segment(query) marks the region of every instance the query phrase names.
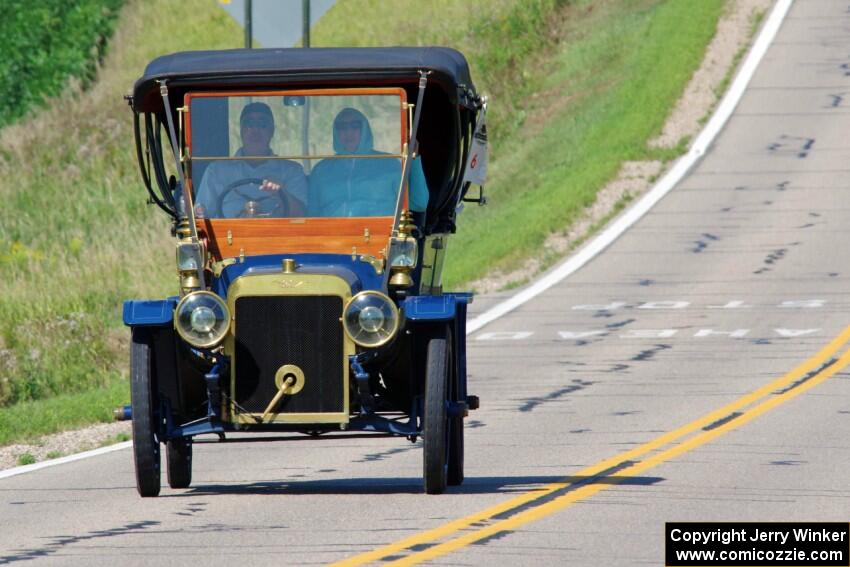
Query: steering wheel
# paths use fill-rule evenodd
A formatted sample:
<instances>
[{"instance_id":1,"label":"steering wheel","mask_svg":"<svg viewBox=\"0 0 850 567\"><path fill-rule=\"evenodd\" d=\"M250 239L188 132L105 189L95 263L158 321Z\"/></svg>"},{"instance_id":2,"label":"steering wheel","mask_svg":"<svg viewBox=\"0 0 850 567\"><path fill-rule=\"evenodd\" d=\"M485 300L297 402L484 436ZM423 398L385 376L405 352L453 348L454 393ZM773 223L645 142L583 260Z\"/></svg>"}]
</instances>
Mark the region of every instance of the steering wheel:
<instances>
[{"instance_id":1,"label":"steering wheel","mask_svg":"<svg viewBox=\"0 0 850 567\"><path fill-rule=\"evenodd\" d=\"M218 211L224 216L223 205L226 198L230 193L235 193L246 202L253 201L259 204L274 199L279 200L278 204L273 207L271 211L273 213L280 211L281 214L274 215L286 217L290 216L290 205L283 188L270 194L270 195L258 198L247 195L238 188L244 185L255 185L260 186L265 181L260 178L242 178L227 185L218 197L216 205ZM242 216L241 212L238 216Z\"/></svg>"}]
</instances>

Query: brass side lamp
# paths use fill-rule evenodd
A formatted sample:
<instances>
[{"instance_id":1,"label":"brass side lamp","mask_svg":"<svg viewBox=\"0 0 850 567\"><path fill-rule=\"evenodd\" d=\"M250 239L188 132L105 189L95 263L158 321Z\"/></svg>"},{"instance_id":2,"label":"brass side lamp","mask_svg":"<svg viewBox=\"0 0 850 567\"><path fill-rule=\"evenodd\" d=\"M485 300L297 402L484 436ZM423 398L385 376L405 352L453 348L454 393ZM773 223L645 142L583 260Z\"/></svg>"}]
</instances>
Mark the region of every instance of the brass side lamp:
<instances>
[{"instance_id":1,"label":"brass side lamp","mask_svg":"<svg viewBox=\"0 0 850 567\"><path fill-rule=\"evenodd\" d=\"M401 213L397 237L393 237L390 247L389 255L390 275L389 286L399 288L407 288L413 285L411 274L416 266L418 254L418 244L412 233L416 227L413 221L413 216L409 210L405 210Z\"/></svg>"}]
</instances>

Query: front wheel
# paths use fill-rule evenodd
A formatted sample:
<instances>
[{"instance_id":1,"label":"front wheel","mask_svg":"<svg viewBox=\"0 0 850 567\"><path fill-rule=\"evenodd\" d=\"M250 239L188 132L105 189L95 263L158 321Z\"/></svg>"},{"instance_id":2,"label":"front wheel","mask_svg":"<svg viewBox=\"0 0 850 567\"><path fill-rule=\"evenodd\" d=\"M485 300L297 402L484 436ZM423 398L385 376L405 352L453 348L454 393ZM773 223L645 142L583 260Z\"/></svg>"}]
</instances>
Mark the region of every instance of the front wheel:
<instances>
[{"instance_id":1,"label":"front wheel","mask_svg":"<svg viewBox=\"0 0 850 567\"><path fill-rule=\"evenodd\" d=\"M154 497L160 493L160 448L155 432L156 421L154 407L154 382L152 374L153 363L150 333L143 329L135 328L132 332L132 342L130 359L133 447L137 489L141 497Z\"/></svg>"},{"instance_id":2,"label":"front wheel","mask_svg":"<svg viewBox=\"0 0 850 567\"><path fill-rule=\"evenodd\" d=\"M450 486L457 486L462 484L464 479L464 420L462 416L457 416L448 418L448 451L447 474L447 484ZM452 400L456 400L455 395Z\"/></svg>"},{"instance_id":3,"label":"front wheel","mask_svg":"<svg viewBox=\"0 0 850 567\"><path fill-rule=\"evenodd\" d=\"M443 331L428 340L427 352L423 434L424 455L423 470L425 490L427 494L441 494L447 486L447 451L448 447L447 391L450 351L447 333Z\"/></svg>"}]
</instances>

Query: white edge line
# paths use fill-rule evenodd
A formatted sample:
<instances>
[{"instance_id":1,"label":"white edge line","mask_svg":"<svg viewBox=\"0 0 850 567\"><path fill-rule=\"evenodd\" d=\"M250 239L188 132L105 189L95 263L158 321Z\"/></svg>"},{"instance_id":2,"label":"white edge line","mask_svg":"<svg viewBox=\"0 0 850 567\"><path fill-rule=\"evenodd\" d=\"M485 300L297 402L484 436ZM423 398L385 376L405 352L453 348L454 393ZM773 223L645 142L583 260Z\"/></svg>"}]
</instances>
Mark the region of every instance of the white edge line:
<instances>
[{"instance_id":1,"label":"white edge line","mask_svg":"<svg viewBox=\"0 0 850 567\"><path fill-rule=\"evenodd\" d=\"M489 323L510 312L566 278L578 270L611 244L645 214L679 182L706 152L734 111L759 64L774 38L794 0L778 0L731 86L708 123L696 139L688 152L678 160L670 171L661 178L653 188L602 232L582 248L531 285L479 315L467 323L467 335L476 332Z\"/></svg>"},{"instance_id":2,"label":"white edge line","mask_svg":"<svg viewBox=\"0 0 850 567\"><path fill-rule=\"evenodd\" d=\"M600 234L580 250L534 284L488 310L469 322L467 326L467 335L475 332L487 324L513 310L569 276L583 266L612 243L647 212L678 183L705 152L728 120L741 98L759 63L773 40L791 5L794 0L778 0L769 18L766 22L733 83L716 111L687 154L678 160L674 166L650 191ZM129 441L60 458L0 471L0 479L11 477L132 447L133 442Z\"/></svg>"},{"instance_id":3,"label":"white edge line","mask_svg":"<svg viewBox=\"0 0 850 567\"><path fill-rule=\"evenodd\" d=\"M6 478L50 467L59 465L84 459L128 448L132 446L132 441L127 441L104 447L59 458L13 468L0 471L0 479Z\"/></svg>"}]
</instances>

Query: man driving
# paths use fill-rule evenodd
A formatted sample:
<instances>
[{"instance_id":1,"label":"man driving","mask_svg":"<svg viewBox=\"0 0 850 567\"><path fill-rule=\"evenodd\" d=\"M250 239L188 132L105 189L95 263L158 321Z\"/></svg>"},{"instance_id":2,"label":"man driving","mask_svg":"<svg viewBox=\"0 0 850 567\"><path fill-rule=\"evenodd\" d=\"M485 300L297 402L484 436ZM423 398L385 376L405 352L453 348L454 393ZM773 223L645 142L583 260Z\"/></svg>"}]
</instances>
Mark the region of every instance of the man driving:
<instances>
[{"instance_id":1,"label":"man driving","mask_svg":"<svg viewBox=\"0 0 850 567\"><path fill-rule=\"evenodd\" d=\"M196 214L200 217L223 218L300 216L303 212L307 197L307 180L301 165L290 160L274 159L261 160L253 159L217 161L209 165L203 176L196 198ZM236 151L235 157L251 157L274 156L270 143L274 135L274 118L270 107L261 101L245 105L240 115L240 133L243 146Z\"/></svg>"}]
</instances>

